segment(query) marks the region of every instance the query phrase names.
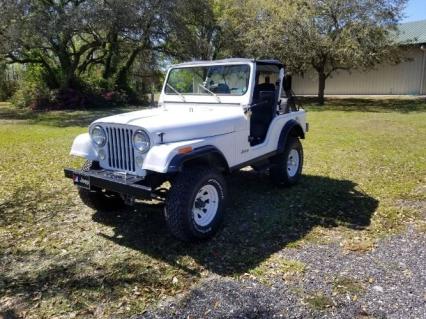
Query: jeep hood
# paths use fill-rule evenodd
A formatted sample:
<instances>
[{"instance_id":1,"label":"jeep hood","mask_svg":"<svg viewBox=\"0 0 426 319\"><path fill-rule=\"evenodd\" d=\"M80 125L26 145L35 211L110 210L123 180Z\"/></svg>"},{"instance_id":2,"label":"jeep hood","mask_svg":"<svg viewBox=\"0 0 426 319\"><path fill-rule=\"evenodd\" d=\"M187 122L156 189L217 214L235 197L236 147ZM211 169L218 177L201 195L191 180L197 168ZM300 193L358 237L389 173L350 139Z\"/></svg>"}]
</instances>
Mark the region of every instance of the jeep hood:
<instances>
[{"instance_id":1,"label":"jeep hood","mask_svg":"<svg viewBox=\"0 0 426 319\"><path fill-rule=\"evenodd\" d=\"M225 106L210 108L199 106L190 107L183 106L168 109L162 108L149 109L121 114L99 119L93 123L105 123L135 126L144 129L150 133L151 137L157 141L157 133L164 133L163 142L167 143L213 136L231 133L243 129L246 121L242 108L237 106Z\"/></svg>"}]
</instances>

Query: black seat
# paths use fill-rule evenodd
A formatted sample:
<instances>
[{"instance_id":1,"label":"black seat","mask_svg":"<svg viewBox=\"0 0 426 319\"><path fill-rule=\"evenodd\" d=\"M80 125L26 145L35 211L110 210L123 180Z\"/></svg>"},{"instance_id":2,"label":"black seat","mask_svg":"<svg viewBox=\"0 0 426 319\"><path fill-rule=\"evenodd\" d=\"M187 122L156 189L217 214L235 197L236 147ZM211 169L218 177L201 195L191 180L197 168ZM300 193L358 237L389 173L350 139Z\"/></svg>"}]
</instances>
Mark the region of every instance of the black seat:
<instances>
[{"instance_id":1,"label":"black seat","mask_svg":"<svg viewBox=\"0 0 426 319\"><path fill-rule=\"evenodd\" d=\"M250 121L250 139L251 145L254 145L262 143L266 137L270 124L275 116L276 104L275 90L271 91L259 91L259 96L256 102L251 109L252 113Z\"/></svg>"},{"instance_id":2,"label":"black seat","mask_svg":"<svg viewBox=\"0 0 426 319\"><path fill-rule=\"evenodd\" d=\"M255 86L253 96L254 101L260 101L260 92L275 92L275 85L271 83L263 83Z\"/></svg>"},{"instance_id":3,"label":"black seat","mask_svg":"<svg viewBox=\"0 0 426 319\"><path fill-rule=\"evenodd\" d=\"M212 92L217 93L228 94L230 93L230 89L228 85L224 83L219 83L216 87L212 87L211 90Z\"/></svg>"}]
</instances>

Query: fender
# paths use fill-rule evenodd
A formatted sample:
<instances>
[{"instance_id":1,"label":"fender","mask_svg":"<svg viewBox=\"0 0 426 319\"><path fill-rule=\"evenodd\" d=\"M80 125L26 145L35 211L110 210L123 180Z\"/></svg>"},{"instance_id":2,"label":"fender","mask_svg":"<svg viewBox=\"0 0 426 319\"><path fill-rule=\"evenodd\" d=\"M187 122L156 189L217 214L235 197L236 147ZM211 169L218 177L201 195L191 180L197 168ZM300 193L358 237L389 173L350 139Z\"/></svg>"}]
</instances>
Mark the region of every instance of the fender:
<instances>
[{"instance_id":1,"label":"fender","mask_svg":"<svg viewBox=\"0 0 426 319\"><path fill-rule=\"evenodd\" d=\"M191 152L184 154L178 154L173 157L168 167L167 173L174 173L182 171L185 162L192 160L199 160L204 159L211 163L213 161L217 162L218 160L220 166L227 171L229 171L229 167L225 157L219 149L211 145L207 145L196 148Z\"/></svg>"},{"instance_id":2,"label":"fender","mask_svg":"<svg viewBox=\"0 0 426 319\"><path fill-rule=\"evenodd\" d=\"M285 146L287 141L290 134L290 132L294 131L296 136L300 137L301 139L305 139L305 134L301 126L296 120L292 119L291 118L284 126L280 134L279 141L278 139L277 152L279 153L284 152Z\"/></svg>"},{"instance_id":3,"label":"fender","mask_svg":"<svg viewBox=\"0 0 426 319\"><path fill-rule=\"evenodd\" d=\"M85 133L77 136L74 140L71 148L70 155L79 156L77 157L82 157L88 160L97 160L97 153L94 148L90 137L89 133Z\"/></svg>"}]
</instances>

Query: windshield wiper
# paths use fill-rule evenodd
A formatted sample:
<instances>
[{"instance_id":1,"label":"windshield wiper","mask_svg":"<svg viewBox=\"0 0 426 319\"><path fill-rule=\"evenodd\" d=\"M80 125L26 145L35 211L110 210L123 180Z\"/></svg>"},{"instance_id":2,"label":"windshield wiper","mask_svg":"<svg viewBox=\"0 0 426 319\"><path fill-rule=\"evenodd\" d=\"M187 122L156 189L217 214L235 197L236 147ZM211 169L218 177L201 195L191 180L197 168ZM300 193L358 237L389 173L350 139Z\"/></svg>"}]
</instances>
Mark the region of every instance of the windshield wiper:
<instances>
[{"instance_id":1,"label":"windshield wiper","mask_svg":"<svg viewBox=\"0 0 426 319\"><path fill-rule=\"evenodd\" d=\"M165 84L178 95L182 98L183 102L186 102L185 97L177 90L171 85L169 83Z\"/></svg>"},{"instance_id":2,"label":"windshield wiper","mask_svg":"<svg viewBox=\"0 0 426 319\"><path fill-rule=\"evenodd\" d=\"M209 93L213 95L216 98L219 103L221 103L221 100L220 99L215 93L211 91L203 85L204 84L199 83L199 86Z\"/></svg>"}]
</instances>

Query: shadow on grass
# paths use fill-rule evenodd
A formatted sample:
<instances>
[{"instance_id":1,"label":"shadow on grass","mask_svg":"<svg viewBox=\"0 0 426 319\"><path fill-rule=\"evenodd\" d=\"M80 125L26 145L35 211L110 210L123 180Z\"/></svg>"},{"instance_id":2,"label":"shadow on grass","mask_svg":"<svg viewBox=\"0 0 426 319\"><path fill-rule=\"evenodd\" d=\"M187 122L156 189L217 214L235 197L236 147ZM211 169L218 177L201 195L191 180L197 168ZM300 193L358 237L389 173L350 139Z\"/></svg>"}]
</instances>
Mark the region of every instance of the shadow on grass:
<instances>
[{"instance_id":1,"label":"shadow on grass","mask_svg":"<svg viewBox=\"0 0 426 319\"><path fill-rule=\"evenodd\" d=\"M60 262L40 270L36 263L34 271L27 271L17 276L11 276L6 272L0 273L0 299L3 294L16 297L21 301L32 305L39 304L42 296L44 300L59 299L72 301L72 307L74 311L87 311L87 304L99 304L99 300L106 297L119 298L118 288L131 287L139 285L151 290L157 297L161 294L161 289L170 288L166 285L172 286L171 282L165 284L161 270L150 268L141 269L140 265L134 263L130 260L120 261L113 263L106 269L96 263L88 263L92 254L84 253L77 259L69 260L65 257ZM0 318L19 318L17 309L4 307L0 302ZM34 258L34 252L15 252L15 256L21 260ZM88 273L82 272L82 265L93 270ZM45 254L41 253L41 258L46 258ZM58 256L48 256L52 259Z\"/></svg>"},{"instance_id":2,"label":"shadow on grass","mask_svg":"<svg viewBox=\"0 0 426 319\"><path fill-rule=\"evenodd\" d=\"M21 319L22 317L18 315L14 309L9 309L5 311L0 311L0 318L3 319Z\"/></svg>"},{"instance_id":3,"label":"shadow on grass","mask_svg":"<svg viewBox=\"0 0 426 319\"><path fill-rule=\"evenodd\" d=\"M196 244L181 243L171 236L166 226L162 212L163 204L142 203L133 209L123 210L114 215L98 212L93 215L94 221L112 227L115 235L100 234L102 237L156 259L167 263L191 276L198 277L200 268L181 264L182 256L190 256L200 265L220 275L237 275L250 271L274 253L308 235L314 227L319 226L329 228L341 225L358 231L369 226L371 217L378 205L378 201L358 190L355 183L345 180L338 180L317 176L303 176L300 184L291 188L275 188L269 183L267 176L250 171L241 171L229 177L230 200L226 214L226 225L212 240ZM59 298L73 301L72 309L76 311L87 311L87 304L96 304L104 298L115 298L123 287L143 286L150 290L152 300L157 300L164 290L174 289L173 281L164 277L165 267L141 267L141 261L126 259L112 262L107 266L103 266L91 260L93 252L82 251L78 258L62 258L54 253L39 252L35 254L33 250L18 250L3 253L4 260L13 256L17 261L35 264L34 271L25 271L15 275L7 271L0 272L0 298L3 293L34 305L42 294L44 300L53 300ZM17 312L12 309L0 309L0 315L17 318ZM44 260L54 260L50 266L38 267Z\"/></svg>"},{"instance_id":4,"label":"shadow on grass","mask_svg":"<svg viewBox=\"0 0 426 319\"><path fill-rule=\"evenodd\" d=\"M114 227L114 236L102 235L120 245L125 246L180 267L176 262L180 257L188 255L194 258L199 264L220 275L236 275L244 273L255 267L274 253L305 236L316 226L329 228L341 225L353 229L362 229L369 226L371 217L378 205L378 201L371 197L356 190L356 184L346 180L338 180L317 176L303 176L301 183L291 188L275 188L270 185L266 176L250 171L242 171L230 177L229 183L230 195L230 204L226 214L226 225L212 240L196 244L185 244L174 239L168 232L162 213L162 207L157 205L143 205L115 216L106 217L102 212L97 212L93 217L94 221Z\"/></svg>"},{"instance_id":5,"label":"shadow on grass","mask_svg":"<svg viewBox=\"0 0 426 319\"><path fill-rule=\"evenodd\" d=\"M10 225L16 225L22 223L36 223L46 218L50 218L58 212L52 211L47 216L41 217L39 216L40 210L40 206L44 206L48 203L50 203L57 198L57 194L54 192L48 192L40 186L28 185L24 185L17 187L7 199L0 202L0 227L6 227Z\"/></svg>"},{"instance_id":6,"label":"shadow on grass","mask_svg":"<svg viewBox=\"0 0 426 319\"><path fill-rule=\"evenodd\" d=\"M405 113L414 112L426 112L426 99L422 98L402 99L397 99L351 98L327 98L324 106L320 106L316 105L317 99L308 97L298 97L304 109L312 111L327 111L331 110L336 111L341 111L374 112L380 113L393 112Z\"/></svg>"},{"instance_id":7,"label":"shadow on grass","mask_svg":"<svg viewBox=\"0 0 426 319\"><path fill-rule=\"evenodd\" d=\"M10 107L0 107L0 120L25 121L31 124L41 124L59 127L66 127L73 126L86 127L95 120L104 117L143 109L145 107L127 107L105 108L101 108L86 110L68 110L58 111L36 112L26 109L21 109Z\"/></svg>"}]
</instances>

